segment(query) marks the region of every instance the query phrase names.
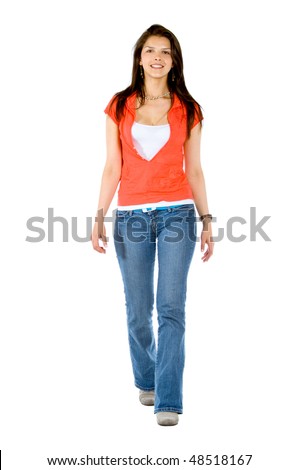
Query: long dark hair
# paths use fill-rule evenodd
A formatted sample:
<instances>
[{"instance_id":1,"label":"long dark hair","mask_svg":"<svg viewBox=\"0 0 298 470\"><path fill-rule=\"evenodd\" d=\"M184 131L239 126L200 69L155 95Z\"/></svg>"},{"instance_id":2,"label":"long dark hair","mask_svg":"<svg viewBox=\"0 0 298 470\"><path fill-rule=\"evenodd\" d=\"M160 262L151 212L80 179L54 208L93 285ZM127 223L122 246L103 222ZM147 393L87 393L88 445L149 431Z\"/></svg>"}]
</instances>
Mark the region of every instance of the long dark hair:
<instances>
[{"instance_id":1,"label":"long dark hair","mask_svg":"<svg viewBox=\"0 0 298 470\"><path fill-rule=\"evenodd\" d=\"M183 60L181 47L177 38L171 31L158 24L154 24L147 29L140 37L137 41L134 47L132 75L132 80L130 85L125 89L115 94L114 98L111 103L111 107L113 103L117 98L116 112L116 116L118 120L122 117L126 99L135 92L136 92L142 106L145 101L145 97L144 80L141 76L139 64L142 50L145 43L150 36L158 36L167 38L170 42L173 67L171 73L168 74L167 83L170 92L175 93L186 108L187 116L187 135L189 138L191 128L194 121L195 112L200 120L203 116L201 107L197 101L191 96L186 87L183 71ZM174 73L174 81L172 79ZM201 121L199 126L202 126Z\"/></svg>"}]
</instances>

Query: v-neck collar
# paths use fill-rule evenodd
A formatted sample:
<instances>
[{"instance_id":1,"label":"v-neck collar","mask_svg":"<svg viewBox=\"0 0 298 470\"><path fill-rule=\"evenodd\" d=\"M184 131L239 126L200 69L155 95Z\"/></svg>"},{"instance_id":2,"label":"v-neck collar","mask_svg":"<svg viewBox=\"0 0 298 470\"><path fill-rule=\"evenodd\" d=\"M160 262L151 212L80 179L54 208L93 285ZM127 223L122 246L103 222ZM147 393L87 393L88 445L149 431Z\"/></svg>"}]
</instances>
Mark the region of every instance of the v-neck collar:
<instances>
[{"instance_id":1,"label":"v-neck collar","mask_svg":"<svg viewBox=\"0 0 298 470\"><path fill-rule=\"evenodd\" d=\"M178 97L174 92L173 96L173 100L172 105L168 112L168 123L170 126L170 136L168 140L158 152L154 156L151 160L147 160L142 157L136 150L133 142L132 133L132 127L136 117L136 100L137 92L135 92L127 98L126 103L126 108L128 109L130 116L127 116L128 120L126 121L127 127L126 135L128 140L127 142L131 147L134 151L136 157L144 161L149 164L157 159L156 158L163 154L170 144L172 135L174 131L173 126L173 113L172 115L173 110L177 108L182 106L180 101Z\"/></svg>"},{"instance_id":2,"label":"v-neck collar","mask_svg":"<svg viewBox=\"0 0 298 470\"><path fill-rule=\"evenodd\" d=\"M168 112L168 122L170 126L170 134L169 139L165 143L150 160L147 160L138 153L134 145L132 135L132 126L135 121L136 113L135 103L136 105L136 97L137 93L135 92L126 100L126 105L129 110L131 114L131 118L129 120L128 136L130 145L134 150L136 156L144 161L149 164L157 159L155 157L159 157L169 145L173 131L171 115L173 109L181 105L180 101L176 94L174 94L173 103L171 107Z\"/></svg>"}]
</instances>

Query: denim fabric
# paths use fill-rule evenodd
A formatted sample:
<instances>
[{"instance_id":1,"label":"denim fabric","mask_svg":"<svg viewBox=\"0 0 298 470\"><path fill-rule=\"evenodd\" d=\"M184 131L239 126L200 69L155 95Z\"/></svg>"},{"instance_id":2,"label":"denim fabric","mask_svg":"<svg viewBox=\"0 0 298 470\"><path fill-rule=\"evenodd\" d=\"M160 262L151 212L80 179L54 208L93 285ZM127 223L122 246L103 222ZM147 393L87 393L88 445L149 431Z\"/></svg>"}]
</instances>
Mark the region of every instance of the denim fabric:
<instances>
[{"instance_id":1,"label":"denim fabric","mask_svg":"<svg viewBox=\"0 0 298 470\"><path fill-rule=\"evenodd\" d=\"M142 390L155 390L155 403L154 412L164 411L183 412L183 374L185 358L185 309L187 285L187 278L196 243L196 214L193 204L186 204L175 208L169 208L141 213L133 210L117 210L113 234L116 253L123 280L126 305L129 345L135 386ZM155 297L154 290L154 272L156 253L158 262L158 270L156 300L158 327L157 342L154 336L152 318Z\"/></svg>"}]
</instances>

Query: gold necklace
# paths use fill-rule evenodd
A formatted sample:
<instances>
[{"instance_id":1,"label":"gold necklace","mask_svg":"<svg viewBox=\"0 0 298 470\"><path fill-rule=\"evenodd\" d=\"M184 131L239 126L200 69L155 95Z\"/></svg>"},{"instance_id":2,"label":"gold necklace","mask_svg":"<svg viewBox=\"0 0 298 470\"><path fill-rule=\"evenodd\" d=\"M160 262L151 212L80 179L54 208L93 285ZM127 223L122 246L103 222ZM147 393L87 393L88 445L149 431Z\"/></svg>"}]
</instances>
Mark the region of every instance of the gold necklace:
<instances>
[{"instance_id":1,"label":"gold necklace","mask_svg":"<svg viewBox=\"0 0 298 470\"><path fill-rule=\"evenodd\" d=\"M169 92L166 92L165 94L155 97L153 97L145 96L146 101L147 100L156 100L160 98L162 98L171 94L170 90Z\"/></svg>"}]
</instances>

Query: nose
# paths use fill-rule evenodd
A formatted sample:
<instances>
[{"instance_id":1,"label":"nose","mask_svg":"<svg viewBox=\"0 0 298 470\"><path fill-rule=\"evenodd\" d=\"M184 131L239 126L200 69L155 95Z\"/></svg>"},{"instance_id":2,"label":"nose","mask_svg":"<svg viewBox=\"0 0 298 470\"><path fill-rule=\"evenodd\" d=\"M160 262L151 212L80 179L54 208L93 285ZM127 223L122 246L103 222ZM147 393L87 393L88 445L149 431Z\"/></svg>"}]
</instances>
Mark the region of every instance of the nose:
<instances>
[{"instance_id":1,"label":"nose","mask_svg":"<svg viewBox=\"0 0 298 470\"><path fill-rule=\"evenodd\" d=\"M155 58L156 62L157 60L160 61L161 59L161 58L158 52L157 51Z\"/></svg>"}]
</instances>

